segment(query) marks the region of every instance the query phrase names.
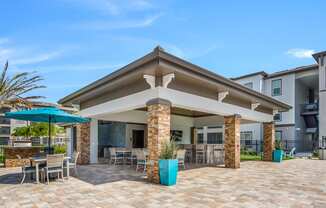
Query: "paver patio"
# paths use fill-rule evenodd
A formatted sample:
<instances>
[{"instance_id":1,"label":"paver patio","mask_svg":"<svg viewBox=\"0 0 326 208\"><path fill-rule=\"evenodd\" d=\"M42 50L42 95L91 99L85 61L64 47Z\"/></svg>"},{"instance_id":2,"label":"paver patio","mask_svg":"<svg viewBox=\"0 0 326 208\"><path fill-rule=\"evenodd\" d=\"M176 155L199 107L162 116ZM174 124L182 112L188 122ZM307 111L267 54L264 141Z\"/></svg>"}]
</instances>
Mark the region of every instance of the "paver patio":
<instances>
[{"instance_id":1,"label":"paver patio","mask_svg":"<svg viewBox=\"0 0 326 208\"><path fill-rule=\"evenodd\" d=\"M136 173L132 170L108 167L107 165L92 165L79 167L79 179L73 177L68 181L62 182L58 181L50 183L50 185L28 183L21 185L17 184L16 174L19 169L0 169L0 207L103 207L119 207L123 208L132 207L291 207L295 208L306 207L326 208L326 161L297 159L284 162L280 164L268 162L241 162L241 169L232 169L209 167L197 168L179 172L178 185L171 187L167 187L147 183L141 173Z\"/></svg>"}]
</instances>

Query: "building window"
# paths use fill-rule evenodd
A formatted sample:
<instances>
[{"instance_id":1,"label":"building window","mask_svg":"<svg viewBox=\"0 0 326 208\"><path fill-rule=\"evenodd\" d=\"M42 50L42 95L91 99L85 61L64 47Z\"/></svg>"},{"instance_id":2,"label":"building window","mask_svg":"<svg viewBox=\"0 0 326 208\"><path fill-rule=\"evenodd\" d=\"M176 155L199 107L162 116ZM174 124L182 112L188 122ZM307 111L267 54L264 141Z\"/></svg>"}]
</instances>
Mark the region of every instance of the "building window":
<instances>
[{"instance_id":1,"label":"building window","mask_svg":"<svg viewBox=\"0 0 326 208\"><path fill-rule=\"evenodd\" d=\"M197 136L197 144L203 144L204 142L204 140L203 133L198 133Z\"/></svg>"},{"instance_id":2,"label":"building window","mask_svg":"<svg viewBox=\"0 0 326 208\"><path fill-rule=\"evenodd\" d=\"M275 131L275 139L278 140L282 140L282 131L278 130L279 131Z\"/></svg>"},{"instance_id":3,"label":"building window","mask_svg":"<svg viewBox=\"0 0 326 208\"><path fill-rule=\"evenodd\" d=\"M223 144L223 134L219 132L216 132L212 133L207 133L207 144Z\"/></svg>"},{"instance_id":4,"label":"building window","mask_svg":"<svg viewBox=\"0 0 326 208\"><path fill-rule=\"evenodd\" d=\"M10 124L10 119L7 118L3 116L0 116L0 124Z\"/></svg>"},{"instance_id":5,"label":"building window","mask_svg":"<svg viewBox=\"0 0 326 208\"><path fill-rule=\"evenodd\" d=\"M249 83L245 83L244 86L248 88L253 89L253 82L247 82Z\"/></svg>"},{"instance_id":6,"label":"building window","mask_svg":"<svg viewBox=\"0 0 326 208\"><path fill-rule=\"evenodd\" d=\"M282 95L282 80L280 79L276 79L278 80L272 80L272 89L271 87L272 91L272 96L278 96Z\"/></svg>"},{"instance_id":7,"label":"building window","mask_svg":"<svg viewBox=\"0 0 326 208\"><path fill-rule=\"evenodd\" d=\"M276 113L274 116L274 121L278 122L282 121L282 114L280 113Z\"/></svg>"},{"instance_id":8,"label":"building window","mask_svg":"<svg viewBox=\"0 0 326 208\"><path fill-rule=\"evenodd\" d=\"M0 134L3 135L10 135L10 127L0 127Z\"/></svg>"},{"instance_id":9,"label":"building window","mask_svg":"<svg viewBox=\"0 0 326 208\"><path fill-rule=\"evenodd\" d=\"M0 137L0 145L8 145L9 143L9 137Z\"/></svg>"},{"instance_id":10,"label":"building window","mask_svg":"<svg viewBox=\"0 0 326 208\"><path fill-rule=\"evenodd\" d=\"M252 145L253 135L252 131L243 131L245 132L241 132L240 135L240 139L244 141L245 143L245 145Z\"/></svg>"}]
</instances>

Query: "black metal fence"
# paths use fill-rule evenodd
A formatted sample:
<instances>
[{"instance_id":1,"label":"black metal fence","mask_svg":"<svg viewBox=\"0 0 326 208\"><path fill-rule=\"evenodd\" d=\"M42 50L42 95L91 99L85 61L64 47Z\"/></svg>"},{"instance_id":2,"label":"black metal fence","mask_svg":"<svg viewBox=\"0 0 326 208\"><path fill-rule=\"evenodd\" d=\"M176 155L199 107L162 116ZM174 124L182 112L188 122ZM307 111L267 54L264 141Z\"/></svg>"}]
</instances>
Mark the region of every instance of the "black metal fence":
<instances>
[{"instance_id":1,"label":"black metal fence","mask_svg":"<svg viewBox=\"0 0 326 208\"><path fill-rule=\"evenodd\" d=\"M240 146L242 151L253 152L254 152L258 155L263 152L263 140L240 140ZM285 139L281 140L282 144L283 144L283 148L285 152L290 152L296 145L295 140L293 139Z\"/></svg>"}]
</instances>

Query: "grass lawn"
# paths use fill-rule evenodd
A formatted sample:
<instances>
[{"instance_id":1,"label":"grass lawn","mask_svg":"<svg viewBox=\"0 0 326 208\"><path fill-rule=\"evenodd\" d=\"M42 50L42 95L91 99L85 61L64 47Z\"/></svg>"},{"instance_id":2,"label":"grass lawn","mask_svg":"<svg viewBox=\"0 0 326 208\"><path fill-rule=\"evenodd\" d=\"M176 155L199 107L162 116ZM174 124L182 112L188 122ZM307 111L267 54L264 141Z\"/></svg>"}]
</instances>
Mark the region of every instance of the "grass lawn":
<instances>
[{"instance_id":1,"label":"grass lawn","mask_svg":"<svg viewBox=\"0 0 326 208\"><path fill-rule=\"evenodd\" d=\"M241 154L240 156L240 160L243 161L256 161L261 160L261 155L255 155L245 154Z\"/></svg>"},{"instance_id":2,"label":"grass lawn","mask_svg":"<svg viewBox=\"0 0 326 208\"><path fill-rule=\"evenodd\" d=\"M241 154L240 156L240 160L243 161L257 161L262 160L262 159L261 155L257 155L245 154ZM292 157L285 156L287 157L283 157L283 160L286 160L295 159Z\"/></svg>"}]
</instances>

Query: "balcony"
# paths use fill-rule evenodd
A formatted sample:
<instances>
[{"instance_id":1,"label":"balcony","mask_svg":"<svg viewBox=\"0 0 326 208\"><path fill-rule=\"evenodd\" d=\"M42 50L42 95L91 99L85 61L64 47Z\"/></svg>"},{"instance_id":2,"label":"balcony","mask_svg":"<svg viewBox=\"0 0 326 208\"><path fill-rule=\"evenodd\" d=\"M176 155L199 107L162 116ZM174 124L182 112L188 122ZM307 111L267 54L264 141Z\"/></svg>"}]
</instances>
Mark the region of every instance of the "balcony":
<instances>
[{"instance_id":1,"label":"balcony","mask_svg":"<svg viewBox=\"0 0 326 208\"><path fill-rule=\"evenodd\" d=\"M302 105L301 110L301 116L303 116L306 126L306 133L311 134L319 133L318 132L318 123L319 107L318 103L314 103L310 104L306 104Z\"/></svg>"}]
</instances>

